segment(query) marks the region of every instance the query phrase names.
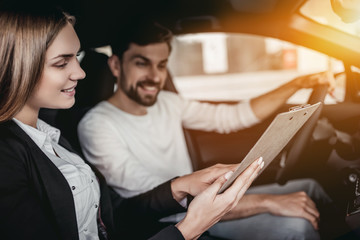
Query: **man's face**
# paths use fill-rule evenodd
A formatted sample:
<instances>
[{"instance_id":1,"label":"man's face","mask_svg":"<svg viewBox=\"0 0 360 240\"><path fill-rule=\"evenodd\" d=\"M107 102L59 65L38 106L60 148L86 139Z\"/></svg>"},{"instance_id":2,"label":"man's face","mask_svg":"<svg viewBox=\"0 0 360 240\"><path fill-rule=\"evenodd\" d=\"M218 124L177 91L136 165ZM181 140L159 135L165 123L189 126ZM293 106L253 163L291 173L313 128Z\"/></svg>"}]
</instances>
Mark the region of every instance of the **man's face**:
<instances>
[{"instance_id":1,"label":"man's face","mask_svg":"<svg viewBox=\"0 0 360 240\"><path fill-rule=\"evenodd\" d=\"M167 64L169 53L169 46L165 43L157 43L144 46L140 46L135 44L130 44L129 48L123 55L123 57L120 61L121 66L120 85L121 90L132 100L143 106L151 106L156 102L158 94L163 87L167 76Z\"/></svg>"}]
</instances>

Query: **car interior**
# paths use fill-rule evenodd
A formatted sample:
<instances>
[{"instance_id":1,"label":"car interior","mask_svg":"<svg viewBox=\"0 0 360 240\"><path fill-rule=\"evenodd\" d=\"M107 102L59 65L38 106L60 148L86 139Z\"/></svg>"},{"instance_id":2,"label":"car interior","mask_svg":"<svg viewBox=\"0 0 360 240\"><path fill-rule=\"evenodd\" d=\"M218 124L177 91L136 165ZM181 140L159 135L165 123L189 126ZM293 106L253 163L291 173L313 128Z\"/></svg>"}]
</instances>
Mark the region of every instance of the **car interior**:
<instances>
[{"instance_id":1,"label":"car interior","mask_svg":"<svg viewBox=\"0 0 360 240\"><path fill-rule=\"evenodd\" d=\"M96 1L79 1L71 4L63 3L77 18L76 30L82 43L81 66L87 74L86 78L78 83L75 106L67 110L58 110L42 109L40 117L61 130L63 135L68 139L79 153L81 152L77 137L76 127L82 116L97 103L108 98L114 91L115 83L107 64L108 54L101 51L101 47L107 46L115 28L121 29L124 24L131 24L131 19L150 11L153 18L173 31L175 38L193 34L210 33L243 34L275 39L313 50L326 56L336 59L338 68L332 69L343 95L335 101L328 101L327 88L319 87L301 99L300 103L289 102L276 113L264 121L252 127L227 134L184 129L189 151L195 171L219 163L239 163L246 155L269 125L277 113L288 111L291 107L301 104L323 103L321 110L310 119L264 172L255 180L254 185L275 182L282 184L291 179L306 177L316 179L343 210L346 222L360 238L360 97L360 24L358 20L353 26L356 31L349 33L318 16L312 17L306 13L318 4L326 4L331 7L331 0L253 0L249 1L233 0L211 0L191 1L185 0L159 1L125 1L118 6L115 1L100 4ZM192 75L179 71L177 60L171 60L165 89L186 96L179 87L182 77ZM199 98L198 100L215 104L236 102L238 100L225 98L213 99ZM223 77L222 72L202 74L208 76ZM200 86L199 91L209 82L205 79ZM199 56L187 53L189 58L195 58ZM332 64L328 61L325 68ZM142 8L135 7L142 3Z\"/></svg>"}]
</instances>

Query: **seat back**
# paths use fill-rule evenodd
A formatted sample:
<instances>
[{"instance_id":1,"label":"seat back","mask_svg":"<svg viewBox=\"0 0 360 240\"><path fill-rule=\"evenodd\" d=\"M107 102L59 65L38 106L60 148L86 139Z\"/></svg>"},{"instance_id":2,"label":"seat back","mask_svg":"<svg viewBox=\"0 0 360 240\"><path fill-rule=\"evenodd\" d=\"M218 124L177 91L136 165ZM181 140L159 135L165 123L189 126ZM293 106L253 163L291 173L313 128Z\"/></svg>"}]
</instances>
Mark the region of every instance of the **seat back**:
<instances>
[{"instance_id":1,"label":"seat back","mask_svg":"<svg viewBox=\"0 0 360 240\"><path fill-rule=\"evenodd\" d=\"M108 56L102 53L97 52L92 50L85 51L85 55L81 62L81 66L85 72L86 76L84 80L79 81L77 88L76 97L76 102L74 106L80 108L87 108L92 107L101 101L109 98L113 94L114 90L114 86L116 79L112 74L107 64Z\"/></svg>"}]
</instances>

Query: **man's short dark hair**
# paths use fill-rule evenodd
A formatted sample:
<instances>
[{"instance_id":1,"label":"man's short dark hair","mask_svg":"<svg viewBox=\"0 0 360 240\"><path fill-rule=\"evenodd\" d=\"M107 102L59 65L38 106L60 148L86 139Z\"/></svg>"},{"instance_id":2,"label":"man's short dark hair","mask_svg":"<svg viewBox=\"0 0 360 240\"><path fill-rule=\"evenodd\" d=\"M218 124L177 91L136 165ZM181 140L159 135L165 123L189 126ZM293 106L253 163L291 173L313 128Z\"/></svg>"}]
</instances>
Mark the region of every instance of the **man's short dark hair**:
<instances>
[{"instance_id":1,"label":"man's short dark hair","mask_svg":"<svg viewBox=\"0 0 360 240\"><path fill-rule=\"evenodd\" d=\"M156 43L166 43L169 48L169 52L171 51L171 47L172 33L169 29L152 20L142 19L135 22L133 22L124 28L124 30L119 33L117 37L112 41L111 46L113 54L117 55L121 59L125 51L129 49L130 44L133 43L138 45L143 46Z\"/></svg>"}]
</instances>

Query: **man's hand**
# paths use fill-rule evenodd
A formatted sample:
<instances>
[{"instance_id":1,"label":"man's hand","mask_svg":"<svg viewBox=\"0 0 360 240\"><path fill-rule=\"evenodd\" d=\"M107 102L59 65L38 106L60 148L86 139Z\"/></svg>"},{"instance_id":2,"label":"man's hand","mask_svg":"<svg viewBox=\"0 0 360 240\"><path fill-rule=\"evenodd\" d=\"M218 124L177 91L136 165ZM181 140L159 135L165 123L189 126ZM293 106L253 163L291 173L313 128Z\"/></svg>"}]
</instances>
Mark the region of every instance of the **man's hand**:
<instances>
[{"instance_id":1,"label":"man's hand","mask_svg":"<svg viewBox=\"0 0 360 240\"><path fill-rule=\"evenodd\" d=\"M173 180L171 185L173 196L175 200L180 201L188 194L193 195L191 196L196 196L211 185L217 179L221 176L230 171L234 171L239 164L231 164L227 165L223 164L217 164L212 166L192 173L175 179Z\"/></svg>"},{"instance_id":2,"label":"man's hand","mask_svg":"<svg viewBox=\"0 0 360 240\"><path fill-rule=\"evenodd\" d=\"M317 73L315 74L306 75L298 77L273 90L269 92L259 96L251 100L251 107L256 117L260 120L264 120L276 112L287 100L290 97L298 90L304 88L313 88L319 85L323 84L328 85L328 90L330 95L334 95L332 93L335 88L335 81L332 73L328 72Z\"/></svg>"},{"instance_id":3,"label":"man's hand","mask_svg":"<svg viewBox=\"0 0 360 240\"><path fill-rule=\"evenodd\" d=\"M295 193L280 195L266 195L265 203L269 212L274 215L280 216L295 217L301 217L307 219L313 225L315 229L318 229L318 222L320 215L318 211L314 202L309 198L305 192L295 192Z\"/></svg>"},{"instance_id":4,"label":"man's hand","mask_svg":"<svg viewBox=\"0 0 360 240\"><path fill-rule=\"evenodd\" d=\"M333 92L335 88L335 80L333 74L329 71L325 71L327 72L324 72L312 74L301 76L294 79L293 82L299 89L302 88L313 88L319 85L328 85L328 89L329 93Z\"/></svg>"}]
</instances>

